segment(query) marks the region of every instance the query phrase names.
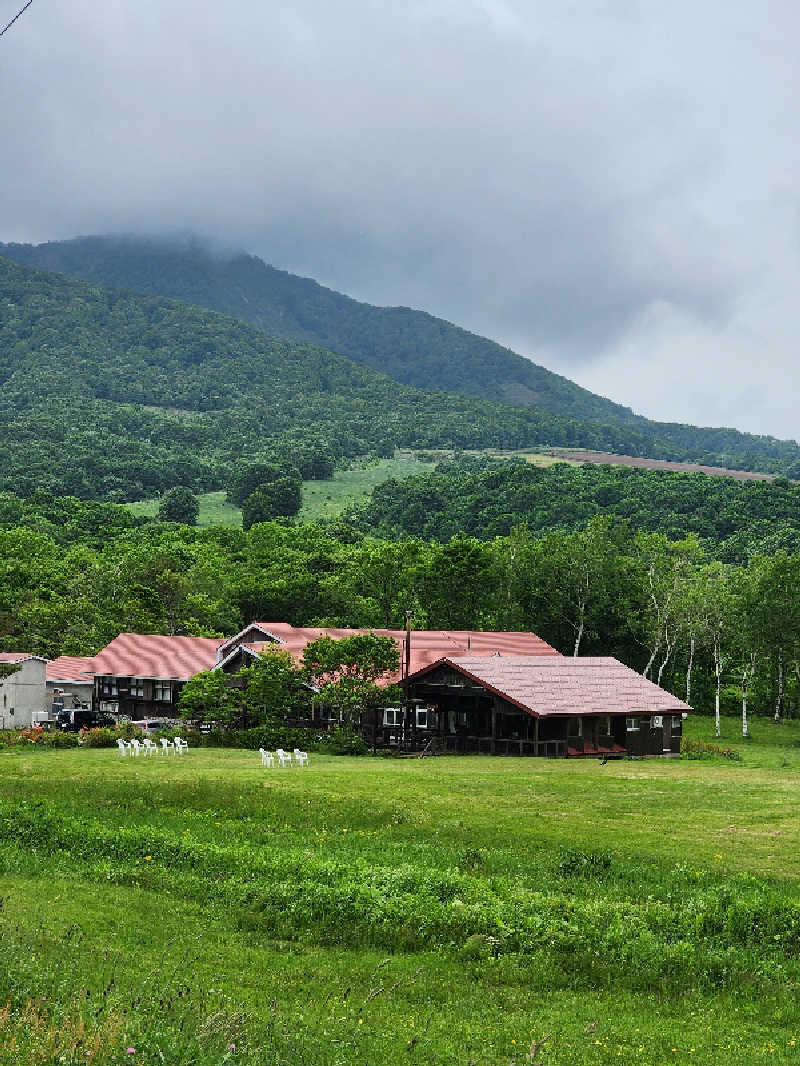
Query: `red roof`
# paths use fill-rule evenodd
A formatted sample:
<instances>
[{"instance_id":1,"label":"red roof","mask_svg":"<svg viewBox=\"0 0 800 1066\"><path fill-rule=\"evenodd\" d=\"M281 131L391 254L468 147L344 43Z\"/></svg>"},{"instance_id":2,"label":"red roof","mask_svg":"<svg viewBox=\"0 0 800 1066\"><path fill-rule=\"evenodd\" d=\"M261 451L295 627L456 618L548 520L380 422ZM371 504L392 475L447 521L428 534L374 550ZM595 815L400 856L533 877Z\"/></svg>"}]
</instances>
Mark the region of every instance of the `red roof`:
<instances>
[{"instance_id":1,"label":"red roof","mask_svg":"<svg viewBox=\"0 0 800 1066\"><path fill-rule=\"evenodd\" d=\"M555 649L533 633L525 632L451 631L440 630L433 631L411 630L410 673L414 672L444 657L467 655L476 657L493 656L499 652L502 656L562 657ZM369 633L390 637L398 644L402 662L401 669L404 675L406 630L370 629L348 629L333 627L297 627L281 622L256 622L247 627L238 637L251 635L256 628L275 640L249 640L244 645L257 653L276 645L290 651L299 661L307 644L323 635L335 639ZM220 650L222 658L236 647L236 636L224 643Z\"/></svg>"},{"instance_id":2,"label":"red roof","mask_svg":"<svg viewBox=\"0 0 800 1066\"><path fill-rule=\"evenodd\" d=\"M94 675L94 659L86 657L62 656L49 662L46 667L46 680L50 682L62 681L75 683L80 682L91 683Z\"/></svg>"},{"instance_id":3,"label":"red roof","mask_svg":"<svg viewBox=\"0 0 800 1066\"><path fill-rule=\"evenodd\" d=\"M422 679L433 667L441 665L452 668L535 717L575 715L626 715L631 716L689 712L693 708L612 657L588 657L582 658L527 656L471 657L447 657L409 677L412 682Z\"/></svg>"},{"instance_id":4,"label":"red roof","mask_svg":"<svg viewBox=\"0 0 800 1066\"><path fill-rule=\"evenodd\" d=\"M187 680L196 673L213 668L216 662L217 651L224 641L218 639L182 636L148 635L122 633L94 657L92 669L94 674L149 678Z\"/></svg>"},{"instance_id":5,"label":"red roof","mask_svg":"<svg viewBox=\"0 0 800 1066\"><path fill-rule=\"evenodd\" d=\"M0 652L0 662L5 663L19 663L31 659L39 657L27 652Z\"/></svg>"}]
</instances>

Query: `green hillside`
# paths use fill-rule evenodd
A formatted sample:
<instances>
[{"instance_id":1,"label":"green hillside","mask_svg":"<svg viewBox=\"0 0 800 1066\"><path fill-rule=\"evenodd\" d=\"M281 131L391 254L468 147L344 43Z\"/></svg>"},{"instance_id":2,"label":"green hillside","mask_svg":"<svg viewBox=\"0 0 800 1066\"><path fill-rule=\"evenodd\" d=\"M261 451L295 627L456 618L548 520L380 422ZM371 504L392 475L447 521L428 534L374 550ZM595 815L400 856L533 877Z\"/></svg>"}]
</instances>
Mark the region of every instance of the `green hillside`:
<instances>
[{"instance_id":1,"label":"green hillside","mask_svg":"<svg viewBox=\"0 0 800 1066\"><path fill-rule=\"evenodd\" d=\"M636 455L711 463L741 469L800 474L800 465L797 444L723 428L715 429L653 422L599 396L497 344L426 313L403 308L381 308L361 303L306 279L277 270L251 255L213 253L196 240L171 241L130 238L87 237L40 245L0 244L0 253L15 261L72 275L96 283L182 300L235 316L277 336L317 344L377 370L401 383L530 408L582 421L622 426L637 435Z\"/></svg>"},{"instance_id":2,"label":"green hillside","mask_svg":"<svg viewBox=\"0 0 800 1066\"><path fill-rule=\"evenodd\" d=\"M466 457L441 464L433 472L400 480L388 480L377 486L357 519L364 530L389 536L415 535L443 540L462 533L486 540L507 534L522 523L534 534L583 528L591 518L604 515L626 522L633 530L658 532L676 540L693 533L716 547L717 554L729 561L742 562L755 551L771 553L780 550L800 551L800 486L785 479L740 481L730 477L610 466L555 464L544 469L521 461Z\"/></svg>"},{"instance_id":3,"label":"green hillside","mask_svg":"<svg viewBox=\"0 0 800 1066\"><path fill-rule=\"evenodd\" d=\"M0 259L0 444L3 454L0 487L26 495L39 490L83 498L144 499L180 483L201 492L223 487L233 464L278 454L303 468L318 454L337 460L368 454L392 456L395 448L524 447L543 443L587 446L640 453L647 441L624 428L585 424L534 408L506 407L465 397L416 390L311 344L277 339L234 319L201 308L136 293L105 289Z\"/></svg>"}]
</instances>

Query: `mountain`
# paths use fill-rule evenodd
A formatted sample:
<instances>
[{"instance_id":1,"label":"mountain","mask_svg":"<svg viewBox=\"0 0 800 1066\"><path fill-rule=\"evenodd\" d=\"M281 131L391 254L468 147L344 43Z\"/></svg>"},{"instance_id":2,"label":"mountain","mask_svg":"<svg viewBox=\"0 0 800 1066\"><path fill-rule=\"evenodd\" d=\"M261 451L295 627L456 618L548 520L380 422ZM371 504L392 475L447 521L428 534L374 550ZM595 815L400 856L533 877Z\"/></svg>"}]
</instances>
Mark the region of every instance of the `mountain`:
<instances>
[{"instance_id":1,"label":"mountain","mask_svg":"<svg viewBox=\"0 0 800 1066\"><path fill-rule=\"evenodd\" d=\"M38 245L0 244L0 254L24 264L77 277L94 283L163 296L203 306L245 320L272 335L313 343L372 367L399 382L423 389L436 389L519 406L534 406L567 417L604 422L625 422L635 417L630 410L593 394L505 348L429 314L401 307L377 307L357 301L310 280L271 267L252 254L217 255L195 238L182 241L139 238L87 237Z\"/></svg>"},{"instance_id":2,"label":"mountain","mask_svg":"<svg viewBox=\"0 0 800 1066\"><path fill-rule=\"evenodd\" d=\"M798 444L724 428L700 428L681 424L654 422L591 392L497 344L426 313L398 307L384 308L361 303L311 281L268 266L254 255L215 253L197 239L174 240L122 237L87 237L38 245L0 244L0 254L26 264L71 275L91 282L180 300L237 317L273 335L321 346L418 389L436 389L498 403L510 404L580 421L624 428L635 435L633 454L675 460L685 460L743 469L800 475Z\"/></svg>"},{"instance_id":3,"label":"mountain","mask_svg":"<svg viewBox=\"0 0 800 1066\"><path fill-rule=\"evenodd\" d=\"M116 500L144 498L179 484L202 490L223 487L234 466L274 456L290 459L309 477L319 455L328 461L366 454L391 455L395 447L434 448L528 447L546 443L635 451L648 442L624 427L589 425L535 408L505 406L472 398L418 390L312 344L275 338L234 318L185 303L98 286L0 259L0 487L26 496L37 491Z\"/></svg>"}]
</instances>

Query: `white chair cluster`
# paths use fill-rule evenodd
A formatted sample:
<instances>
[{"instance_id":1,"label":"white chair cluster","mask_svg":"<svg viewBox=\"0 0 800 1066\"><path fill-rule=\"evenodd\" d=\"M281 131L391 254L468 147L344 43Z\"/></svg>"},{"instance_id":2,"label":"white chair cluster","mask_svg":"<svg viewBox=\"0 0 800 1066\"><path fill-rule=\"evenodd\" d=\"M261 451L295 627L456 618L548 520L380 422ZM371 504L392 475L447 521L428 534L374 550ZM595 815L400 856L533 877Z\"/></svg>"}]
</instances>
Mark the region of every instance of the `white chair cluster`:
<instances>
[{"instance_id":1,"label":"white chair cluster","mask_svg":"<svg viewBox=\"0 0 800 1066\"><path fill-rule=\"evenodd\" d=\"M133 757L137 756L142 752L147 756L151 756L159 750L157 745L148 736L141 741L135 738L128 742L121 738L117 738L117 745L121 756L129 755ZM188 743L177 736L172 742L165 738L160 738L161 752L165 755L172 751L179 755L183 755L188 749Z\"/></svg>"},{"instance_id":2,"label":"white chair cluster","mask_svg":"<svg viewBox=\"0 0 800 1066\"><path fill-rule=\"evenodd\" d=\"M287 767L292 765L294 756L294 763L299 766L307 766L309 761L308 753L295 748L293 754L287 752L280 748L276 749L274 754L262 748L259 748L262 766L270 767L274 766L276 758L280 767Z\"/></svg>"}]
</instances>

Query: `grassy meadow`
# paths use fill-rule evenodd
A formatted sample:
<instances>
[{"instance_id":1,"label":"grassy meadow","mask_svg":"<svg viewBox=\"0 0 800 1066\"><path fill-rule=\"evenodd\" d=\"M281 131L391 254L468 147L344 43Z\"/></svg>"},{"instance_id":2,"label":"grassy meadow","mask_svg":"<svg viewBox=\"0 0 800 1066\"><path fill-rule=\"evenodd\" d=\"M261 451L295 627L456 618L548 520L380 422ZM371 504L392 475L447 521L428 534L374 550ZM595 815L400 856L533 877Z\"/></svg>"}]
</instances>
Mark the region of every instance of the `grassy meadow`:
<instances>
[{"instance_id":1,"label":"grassy meadow","mask_svg":"<svg viewBox=\"0 0 800 1066\"><path fill-rule=\"evenodd\" d=\"M529 1064L796 1062L800 1045L800 727L755 720L753 741L736 743L736 722L725 722L724 740L740 750L741 760L572 761L442 757L424 760L312 757L308 769L262 769L256 752L192 749L185 757L121 758L116 750L6 751L0 761L0 1063L279 1064ZM710 739L709 721L689 722L690 735Z\"/></svg>"},{"instance_id":2,"label":"grassy meadow","mask_svg":"<svg viewBox=\"0 0 800 1066\"><path fill-rule=\"evenodd\" d=\"M400 479L432 471L436 463L422 461L412 452L398 452L394 458L369 460L345 470L336 470L332 480L308 480L303 482L303 503L297 520L308 521L336 517L350 506L363 500L375 486L391 478ZM199 508L198 525L202 527L220 524L241 526L242 516L241 509L226 502L226 491L222 490L198 495ZM136 516L155 517L161 501L155 498L125 504Z\"/></svg>"}]
</instances>

